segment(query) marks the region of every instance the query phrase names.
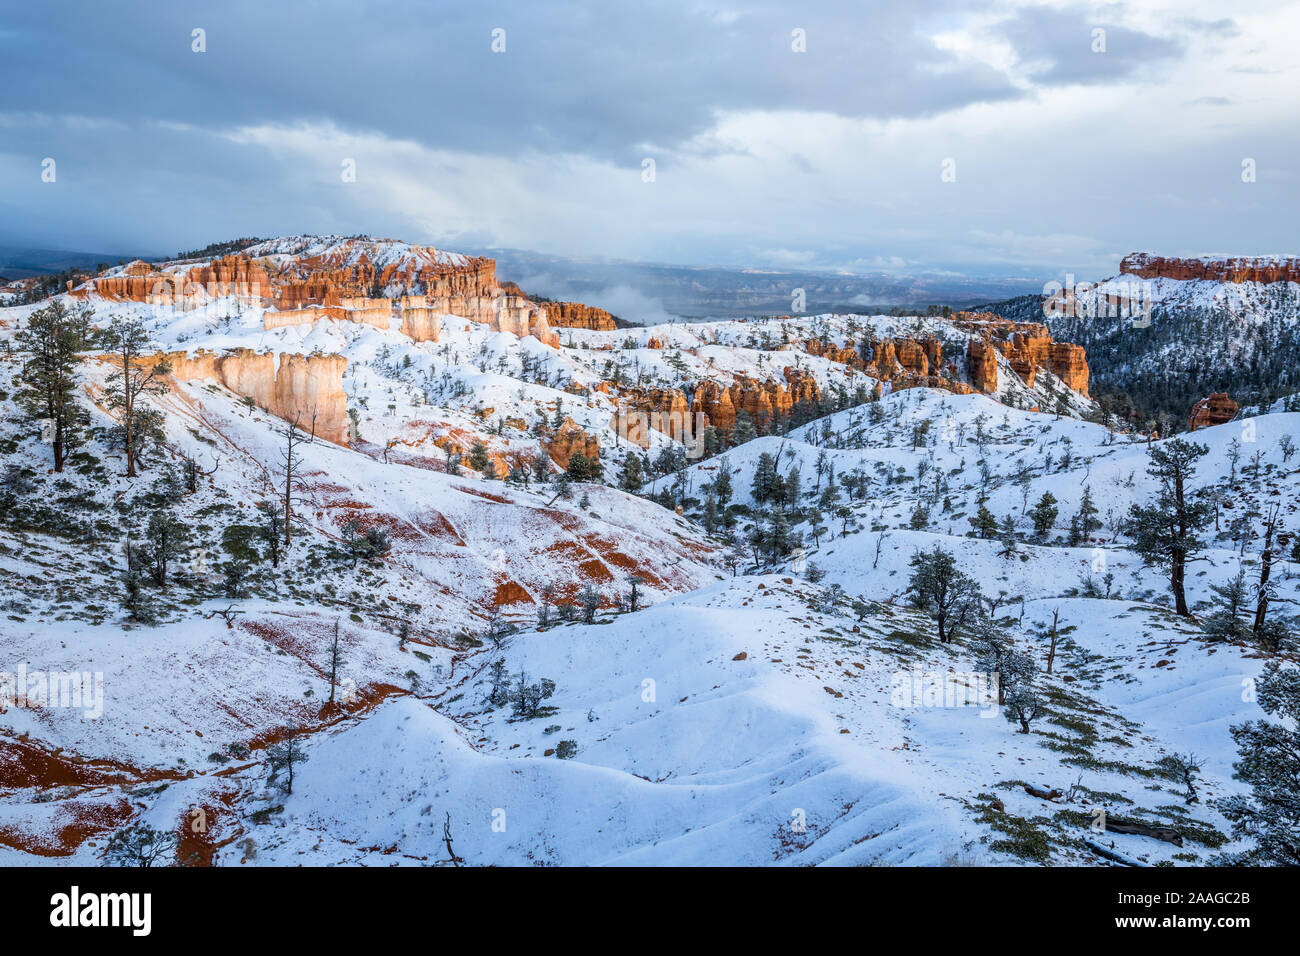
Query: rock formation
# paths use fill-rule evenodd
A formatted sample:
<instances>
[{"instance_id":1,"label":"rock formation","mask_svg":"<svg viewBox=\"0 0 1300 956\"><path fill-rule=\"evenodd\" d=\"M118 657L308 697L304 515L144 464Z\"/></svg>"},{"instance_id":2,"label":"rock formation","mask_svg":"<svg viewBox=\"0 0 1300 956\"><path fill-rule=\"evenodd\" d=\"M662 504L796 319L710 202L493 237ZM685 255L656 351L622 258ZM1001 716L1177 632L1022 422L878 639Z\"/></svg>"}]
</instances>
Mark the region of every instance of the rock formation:
<instances>
[{"instance_id":1,"label":"rock formation","mask_svg":"<svg viewBox=\"0 0 1300 956\"><path fill-rule=\"evenodd\" d=\"M1214 393L1197 402L1192 409L1188 419L1188 429L1193 432L1198 428L1221 424L1231 421L1239 413L1239 405L1227 393Z\"/></svg>"},{"instance_id":2,"label":"rock formation","mask_svg":"<svg viewBox=\"0 0 1300 956\"><path fill-rule=\"evenodd\" d=\"M579 452L589 459L598 459L600 452L599 439L589 434L570 418L566 417L547 444L547 452L553 462L563 468L567 468L571 455L575 452Z\"/></svg>"},{"instance_id":3,"label":"rock formation","mask_svg":"<svg viewBox=\"0 0 1300 956\"><path fill-rule=\"evenodd\" d=\"M165 357L171 366L171 376L179 381L213 380L286 421L297 420L302 429L320 438L347 446L349 435L346 394L342 387L342 378L348 362L344 356L261 353L242 348L219 354L208 351L160 353L141 361L152 364Z\"/></svg>"},{"instance_id":4,"label":"rock formation","mask_svg":"<svg viewBox=\"0 0 1300 956\"><path fill-rule=\"evenodd\" d=\"M1236 283L1251 281L1265 283L1286 281L1300 283L1300 258L1279 256L1242 257L1168 258L1145 253L1134 253L1125 257L1120 264L1120 273L1144 278L1166 278L1182 280L1203 280Z\"/></svg>"},{"instance_id":5,"label":"rock formation","mask_svg":"<svg viewBox=\"0 0 1300 956\"><path fill-rule=\"evenodd\" d=\"M613 315L605 310L575 302L563 302L549 301L544 303L547 318L553 327L578 328L596 331L612 331L619 327Z\"/></svg>"},{"instance_id":6,"label":"rock formation","mask_svg":"<svg viewBox=\"0 0 1300 956\"><path fill-rule=\"evenodd\" d=\"M998 385L996 352L1005 355L1013 371L1029 386L1033 386L1038 369L1044 368L1061 379L1064 384L1083 395L1088 396L1089 376L1085 350L1079 345L1054 342L1046 326L1038 323L1014 322L989 313L957 313L952 320L956 326L974 334L967 344L967 372L974 389L987 394L996 392Z\"/></svg>"},{"instance_id":7,"label":"rock formation","mask_svg":"<svg viewBox=\"0 0 1300 956\"><path fill-rule=\"evenodd\" d=\"M242 304L264 308L263 324L266 329L313 323L326 318L404 330L420 341L436 341L440 331L439 314L455 315L522 337L531 335L556 348L560 342L543 307L522 295L512 283L508 290L497 284L494 259L446 254L430 247L412 246L388 240L297 240L261 242L242 253L191 267L179 262L159 268L138 260L68 291L77 299L95 295L113 301L135 301L184 309L197 308L231 296ZM580 317L588 307L564 302L560 306Z\"/></svg>"}]
</instances>

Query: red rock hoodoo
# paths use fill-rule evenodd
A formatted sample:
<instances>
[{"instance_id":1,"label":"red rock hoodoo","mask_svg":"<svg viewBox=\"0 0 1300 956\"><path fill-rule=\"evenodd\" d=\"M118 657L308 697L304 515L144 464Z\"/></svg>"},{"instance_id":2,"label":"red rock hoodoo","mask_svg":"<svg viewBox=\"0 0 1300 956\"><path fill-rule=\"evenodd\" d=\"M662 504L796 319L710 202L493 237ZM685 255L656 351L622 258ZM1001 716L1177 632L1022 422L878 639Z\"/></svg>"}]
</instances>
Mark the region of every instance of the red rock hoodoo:
<instances>
[{"instance_id":1,"label":"red rock hoodoo","mask_svg":"<svg viewBox=\"0 0 1300 956\"><path fill-rule=\"evenodd\" d=\"M1188 427L1191 432L1199 428L1221 424L1231 421L1239 413L1239 407L1236 401L1225 393L1214 393L1195 404L1189 416Z\"/></svg>"},{"instance_id":2,"label":"red rock hoodoo","mask_svg":"<svg viewBox=\"0 0 1300 956\"><path fill-rule=\"evenodd\" d=\"M1088 396L1089 376L1085 350L1079 345L1054 342L1046 326L1038 323L1014 322L989 313L957 313L953 319L955 326L977 334L968 341L967 352L968 375L975 389L986 394L996 392L998 383L996 353L1004 354L1013 371L1031 388L1039 369L1047 369L1071 389L1083 395Z\"/></svg>"}]
</instances>

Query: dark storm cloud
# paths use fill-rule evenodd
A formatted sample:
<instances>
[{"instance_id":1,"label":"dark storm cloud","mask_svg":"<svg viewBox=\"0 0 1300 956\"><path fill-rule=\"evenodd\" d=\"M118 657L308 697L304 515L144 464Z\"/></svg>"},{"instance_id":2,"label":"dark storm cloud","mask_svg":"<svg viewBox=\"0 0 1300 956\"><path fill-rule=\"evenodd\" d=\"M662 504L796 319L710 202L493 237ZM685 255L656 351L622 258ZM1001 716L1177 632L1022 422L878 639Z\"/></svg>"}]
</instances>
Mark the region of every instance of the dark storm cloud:
<instances>
[{"instance_id":1,"label":"dark storm cloud","mask_svg":"<svg viewBox=\"0 0 1300 956\"><path fill-rule=\"evenodd\" d=\"M1122 26L1115 22L1119 8L1112 8L1113 14L1093 14L1081 9L1060 9L1044 7L1027 7L993 27L993 32L1010 42L1035 83L1042 85L1098 84L1114 82L1178 57L1184 50L1181 43ZM1215 24L1199 24L1211 32L1223 32L1233 21L1220 21ZM1094 30L1104 30L1104 49L1094 49Z\"/></svg>"},{"instance_id":2,"label":"dark storm cloud","mask_svg":"<svg viewBox=\"0 0 1300 956\"><path fill-rule=\"evenodd\" d=\"M717 111L746 109L822 111L853 117L887 118L920 116L1021 95L1006 77L987 67L961 63L935 46L919 27L951 8L945 3L743 4L743 12L688 3L517 3L325 2L307 5L236 1L210 5L163 3L32 4L11 10L0 43L6 81L0 85L0 110L75 113L133 121L145 117L208 125L329 120L343 128L372 130L438 147L505 154L525 149L583 153L625 162L647 144L669 150L710 127ZM791 52L791 31L806 30L807 54ZM491 30L506 30L506 53L491 53ZM191 52L192 29L205 29L207 53Z\"/></svg>"},{"instance_id":3,"label":"dark storm cloud","mask_svg":"<svg viewBox=\"0 0 1300 956\"><path fill-rule=\"evenodd\" d=\"M1286 58L1252 20L1249 45L1233 20L1166 14L1157 36L1136 28L1121 5L1059 9L949 0L802 3L530 0L490 3L401 0L195 0L54 3L8 5L0 22L0 244L163 254L234 236L361 231L460 248L511 246L558 254L760 266L783 262L859 270L875 262L957 266L1084 259L1098 249L1152 247L1212 227L1215 247L1288 244L1296 132L1274 74ZM1077 140L1061 101L1098 122L1132 113L1165 132L1136 157ZM1064 226L1055 212L1081 195L1114 202L1115 216ZM1265 156L1259 183L1241 190L1240 157ZM1202 208L1222 188L1221 208L1245 210L1207 225ZM1188 149L1182 131L1212 129L1214 150ZM961 180L943 185L938 172L945 157L960 158ZM1231 83L1230 69L1257 72L1262 88ZM1107 29L1107 53L1091 53L1092 28ZM58 159L57 184L41 181L44 157ZM504 55L490 51L494 28L506 30ZM642 180L644 157L658 161L658 180ZM195 28L206 31L206 53L190 50ZM354 162L361 173L347 185L339 164ZM806 35L806 53L790 49L796 28ZM1188 156L1204 156L1205 168L1186 169Z\"/></svg>"}]
</instances>

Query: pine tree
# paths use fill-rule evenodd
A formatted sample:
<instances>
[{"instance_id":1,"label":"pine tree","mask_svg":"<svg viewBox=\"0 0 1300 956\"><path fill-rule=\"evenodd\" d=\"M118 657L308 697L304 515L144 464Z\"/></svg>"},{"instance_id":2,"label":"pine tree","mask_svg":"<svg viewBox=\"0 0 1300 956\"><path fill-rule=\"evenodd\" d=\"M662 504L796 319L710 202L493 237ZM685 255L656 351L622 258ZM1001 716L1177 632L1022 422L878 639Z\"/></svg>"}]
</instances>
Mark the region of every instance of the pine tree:
<instances>
[{"instance_id":1,"label":"pine tree","mask_svg":"<svg viewBox=\"0 0 1300 956\"><path fill-rule=\"evenodd\" d=\"M1202 629L1212 639L1222 641L1247 640L1251 634L1251 628L1242 618L1247 612L1249 591L1244 570L1239 570L1238 574L1223 585L1211 585L1211 590L1217 600L1213 611L1203 622Z\"/></svg>"},{"instance_id":2,"label":"pine tree","mask_svg":"<svg viewBox=\"0 0 1300 956\"><path fill-rule=\"evenodd\" d=\"M579 591L578 598L583 623L590 624L594 622L596 614L603 601L602 595L593 585L587 584Z\"/></svg>"},{"instance_id":3,"label":"pine tree","mask_svg":"<svg viewBox=\"0 0 1300 956\"><path fill-rule=\"evenodd\" d=\"M733 429L731 445L736 446L744 444L757 438L757 431L753 421L746 411L741 410L737 414Z\"/></svg>"},{"instance_id":4,"label":"pine tree","mask_svg":"<svg viewBox=\"0 0 1300 956\"><path fill-rule=\"evenodd\" d=\"M487 472L491 465L491 460L488 455L486 447L482 441L476 441L472 444L470 453L466 461L467 466L487 477Z\"/></svg>"},{"instance_id":5,"label":"pine tree","mask_svg":"<svg viewBox=\"0 0 1300 956\"><path fill-rule=\"evenodd\" d=\"M63 472L66 455L76 446L78 437L88 417L85 411L76 404L75 391L77 368L90 343L92 310L84 304L69 310L56 298L46 307L33 312L15 338L18 349L31 357L23 364L20 380L23 386L18 396L29 415L48 422L49 439L52 445L54 472Z\"/></svg>"},{"instance_id":6,"label":"pine tree","mask_svg":"<svg viewBox=\"0 0 1300 956\"><path fill-rule=\"evenodd\" d=\"M936 623L940 643L946 643L962 630L979 608L979 591L974 580L957 569L955 557L936 544L932 551L918 551L908 564L912 569L908 585L909 598L915 606L928 613Z\"/></svg>"},{"instance_id":7,"label":"pine tree","mask_svg":"<svg viewBox=\"0 0 1300 956\"><path fill-rule=\"evenodd\" d=\"M147 526L143 554L148 564L154 584L161 588L166 588L168 571L172 562L186 551L189 539L188 529L169 510L161 509L152 514Z\"/></svg>"},{"instance_id":8,"label":"pine tree","mask_svg":"<svg viewBox=\"0 0 1300 956\"><path fill-rule=\"evenodd\" d=\"M713 483L713 492L721 506L725 509L732 499L733 493L733 487L731 479L731 472L724 458L720 463L718 473Z\"/></svg>"},{"instance_id":9,"label":"pine tree","mask_svg":"<svg viewBox=\"0 0 1300 956\"><path fill-rule=\"evenodd\" d=\"M999 554L1005 558L1012 558L1018 551L1018 541L1016 533L1014 518L1008 514L1003 520L1000 530L1000 538L1001 548Z\"/></svg>"},{"instance_id":10,"label":"pine tree","mask_svg":"<svg viewBox=\"0 0 1300 956\"><path fill-rule=\"evenodd\" d=\"M998 698L997 702L1000 706L1005 703L1005 686L1001 680L1001 675L1014 650L1012 642L1007 634L989 614L980 613L971 628L969 643L970 654L974 657L977 669L992 678L997 677Z\"/></svg>"},{"instance_id":11,"label":"pine tree","mask_svg":"<svg viewBox=\"0 0 1300 956\"><path fill-rule=\"evenodd\" d=\"M1092 499L1089 485L1085 484L1079 510L1077 514L1078 531L1082 538L1087 538L1104 525L1098 517L1099 512Z\"/></svg>"},{"instance_id":12,"label":"pine tree","mask_svg":"<svg viewBox=\"0 0 1300 956\"><path fill-rule=\"evenodd\" d=\"M1252 721L1230 728L1241 759L1234 764L1235 777L1251 786L1251 796L1231 796L1219 801L1219 809L1232 824L1233 835L1239 839L1255 839L1255 847L1228 862L1300 867L1300 733L1295 729L1300 723L1300 669L1270 661L1256 682L1257 699L1265 713L1278 721Z\"/></svg>"},{"instance_id":13,"label":"pine tree","mask_svg":"<svg viewBox=\"0 0 1300 956\"><path fill-rule=\"evenodd\" d=\"M993 538L998 533L998 523L996 517L986 504L981 504L976 515L968 520L979 537L985 539Z\"/></svg>"},{"instance_id":14,"label":"pine tree","mask_svg":"<svg viewBox=\"0 0 1300 956\"><path fill-rule=\"evenodd\" d=\"M260 519L259 527L261 536L267 548L267 557L271 562L273 568L277 568L279 563L283 516L282 506L276 500L269 500L258 503L258 508Z\"/></svg>"},{"instance_id":15,"label":"pine tree","mask_svg":"<svg viewBox=\"0 0 1300 956\"><path fill-rule=\"evenodd\" d=\"M597 457L589 457L578 451L574 451L570 456L566 470L571 480L579 482L596 482L601 480L602 472L602 467Z\"/></svg>"},{"instance_id":16,"label":"pine tree","mask_svg":"<svg viewBox=\"0 0 1300 956\"><path fill-rule=\"evenodd\" d=\"M1029 734L1031 723L1045 712L1045 706L1033 682L1039 669L1033 658L1026 654L1013 650L1004 664L1000 673L999 691L1009 720L1019 721L1022 734Z\"/></svg>"},{"instance_id":17,"label":"pine tree","mask_svg":"<svg viewBox=\"0 0 1300 956\"><path fill-rule=\"evenodd\" d=\"M777 471L775 460L769 452L764 452L759 455L755 468L751 489L751 495L758 504L765 504L780 498L783 483Z\"/></svg>"},{"instance_id":18,"label":"pine tree","mask_svg":"<svg viewBox=\"0 0 1300 956\"><path fill-rule=\"evenodd\" d=\"M716 532L719 524L719 516L718 512L717 501L713 493L710 492L706 497L702 523L707 534L711 535Z\"/></svg>"},{"instance_id":19,"label":"pine tree","mask_svg":"<svg viewBox=\"0 0 1300 956\"><path fill-rule=\"evenodd\" d=\"M288 731L289 736L266 749L265 761L268 772L268 784L275 786L285 794L291 795L293 791L294 768L308 760L307 756L299 736L299 727L290 727Z\"/></svg>"},{"instance_id":20,"label":"pine tree","mask_svg":"<svg viewBox=\"0 0 1300 956\"><path fill-rule=\"evenodd\" d=\"M1049 492L1045 492L1029 515L1033 522L1035 535L1040 538L1050 533L1058 516L1057 499Z\"/></svg>"},{"instance_id":21,"label":"pine tree","mask_svg":"<svg viewBox=\"0 0 1300 956\"><path fill-rule=\"evenodd\" d=\"M345 662L341 638L340 622L336 619L334 623L332 639L327 651L327 669L330 688L329 705L334 705L338 680L338 672Z\"/></svg>"},{"instance_id":22,"label":"pine tree","mask_svg":"<svg viewBox=\"0 0 1300 956\"><path fill-rule=\"evenodd\" d=\"M1196 460L1208 453L1207 446L1174 439L1161 446L1153 444L1148 450L1150 461L1147 472L1160 482L1159 492L1153 504L1146 506L1133 505L1129 513L1135 550L1145 563L1168 570L1177 614L1190 617L1184 589L1186 566L1205 545L1198 535L1210 522L1212 512L1209 502L1193 498L1187 486L1194 472Z\"/></svg>"},{"instance_id":23,"label":"pine tree","mask_svg":"<svg viewBox=\"0 0 1300 956\"><path fill-rule=\"evenodd\" d=\"M624 460L622 472L619 485L622 490L635 494L640 492L644 484L641 458L635 454L628 454Z\"/></svg>"}]
</instances>

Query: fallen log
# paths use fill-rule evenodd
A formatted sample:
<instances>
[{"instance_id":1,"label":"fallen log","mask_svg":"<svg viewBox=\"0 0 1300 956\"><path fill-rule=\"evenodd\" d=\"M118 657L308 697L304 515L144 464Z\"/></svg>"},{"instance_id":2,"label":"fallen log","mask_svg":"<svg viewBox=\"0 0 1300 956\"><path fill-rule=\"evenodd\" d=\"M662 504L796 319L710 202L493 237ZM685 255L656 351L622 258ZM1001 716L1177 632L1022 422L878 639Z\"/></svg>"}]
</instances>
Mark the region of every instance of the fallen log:
<instances>
[{"instance_id":1,"label":"fallen log","mask_svg":"<svg viewBox=\"0 0 1300 956\"><path fill-rule=\"evenodd\" d=\"M1139 821L1127 820L1117 820L1107 816L1105 820L1105 830L1123 834L1140 835L1157 839L1181 847L1183 843L1182 836L1174 828L1159 826L1154 826Z\"/></svg>"},{"instance_id":2,"label":"fallen log","mask_svg":"<svg viewBox=\"0 0 1300 956\"><path fill-rule=\"evenodd\" d=\"M1082 841L1087 847L1099 856L1128 867L1146 867L1150 865L1142 862L1117 851L1106 847L1092 840L1086 838Z\"/></svg>"},{"instance_id":3,"label":"fallen log","mask_svg":"<svg viewBox=\"0 0 1300 956\"><path fill-rule=\"evenodd\" d=\"M1061 790L1056 788L1049 790L1037 788L1029 784L1024 784L1023 789L1030 795L1046 800L1053 801L1057 800L1063 795Z\"/></svg>"}]
</instances>

